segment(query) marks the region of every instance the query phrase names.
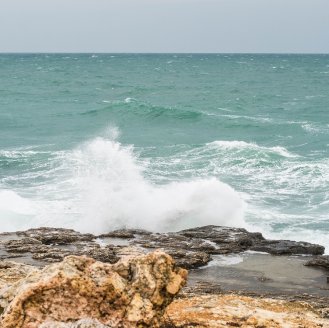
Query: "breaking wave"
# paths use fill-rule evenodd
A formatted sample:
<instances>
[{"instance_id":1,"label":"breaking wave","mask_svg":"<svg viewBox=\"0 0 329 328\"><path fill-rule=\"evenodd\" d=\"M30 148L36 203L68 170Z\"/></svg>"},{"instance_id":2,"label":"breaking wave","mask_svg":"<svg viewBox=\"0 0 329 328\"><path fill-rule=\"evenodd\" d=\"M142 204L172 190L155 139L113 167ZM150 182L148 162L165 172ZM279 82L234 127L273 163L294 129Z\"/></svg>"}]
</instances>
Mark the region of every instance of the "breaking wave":
<instances>
[{"instance_id":1,"label":"breaking wave","mask_svg":"<svg viewBox=\"0 0 329 328\"><path fill-rule=\"evenodd\" d=\"M8 204L0 210L7 218L9 214L16 217L10 229L6 226L4 230L14 230L43 225L74 228L81 231L100 233L119 228L127 227L140 228L156 231L172 231L190 227L210 224L236 226L244 226L244 203L240 196L233 188L213 177L207 178L194 178L183 181L177 181L164 184L156 184L149 181L144 177L144 167L137 159L132 146L124 146L115 140L98 137L61 156L60 168L54 170L53 177L49 174L48 182L34 187L34 198L25 199L12 191L0 191L0 204ZM20 208L19 214L14 208ZM53 163L59 163L58 159Z\"/></svg>"}]
</instances>

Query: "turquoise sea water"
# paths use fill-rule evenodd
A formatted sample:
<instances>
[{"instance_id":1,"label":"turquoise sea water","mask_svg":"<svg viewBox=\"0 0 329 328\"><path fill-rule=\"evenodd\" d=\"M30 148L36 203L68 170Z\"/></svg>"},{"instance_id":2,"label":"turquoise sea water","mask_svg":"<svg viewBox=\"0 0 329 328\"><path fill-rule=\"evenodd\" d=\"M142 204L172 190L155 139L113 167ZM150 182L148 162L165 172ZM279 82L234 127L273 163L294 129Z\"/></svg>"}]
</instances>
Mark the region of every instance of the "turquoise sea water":
<instances>
[{"instance_id":1,"label":"turquoise sea water","mask_svg":"<svg viewBox=\"0 0 329 328\"><path fill-rule=\"evenodd\" d=\"M242 226L263 232L266 237L287 238L317 242L329 246L329 55L190 55L48 54L2 54L0 58L0 218L2 231L15 230L41 225L71 227L82 231L101 232L120 227L138 227L155 230L174 230L190 226L210 224Z\"/></svg>"}]
</instances>

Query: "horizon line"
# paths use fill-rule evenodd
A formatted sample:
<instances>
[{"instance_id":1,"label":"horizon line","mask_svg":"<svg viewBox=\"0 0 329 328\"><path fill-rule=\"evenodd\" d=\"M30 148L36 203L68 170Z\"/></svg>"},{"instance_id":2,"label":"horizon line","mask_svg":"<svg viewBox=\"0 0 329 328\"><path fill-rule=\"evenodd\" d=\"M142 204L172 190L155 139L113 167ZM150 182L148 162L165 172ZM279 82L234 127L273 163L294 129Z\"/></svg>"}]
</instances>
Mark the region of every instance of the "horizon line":
<instances>
[{"instance_id":1,"label":"horizon line","mask_svg":"<svg viewBox=\"0 0 329 328\"><path fill-rule=\"evenodd\" d=\"M89 55L89 54L112 55L329 55L329 53L321 52L103 52L99 51L91 52L74 52L56 51L52 52L44 51L33 51L29 52L21 51L16 52L8 51L0 51L0 55L17 54L84 54Z\"/></svg>"}]
</instances>

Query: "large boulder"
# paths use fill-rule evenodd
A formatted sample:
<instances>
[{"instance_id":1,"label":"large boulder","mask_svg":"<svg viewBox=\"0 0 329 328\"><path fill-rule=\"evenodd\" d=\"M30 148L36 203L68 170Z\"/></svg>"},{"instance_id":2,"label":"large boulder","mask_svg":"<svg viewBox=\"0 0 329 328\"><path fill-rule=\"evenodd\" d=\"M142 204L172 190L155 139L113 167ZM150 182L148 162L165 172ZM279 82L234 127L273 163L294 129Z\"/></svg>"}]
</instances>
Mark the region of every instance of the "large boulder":
<instances>
[{"instance_id":1,"label":"large boulder","mask_svg":"<svg viewBox=\"0 0 329 328\"><path fill-rule=\"evenodd\" d=\"M176 268L171 256L159 251L147 254L135 257L125 257L115 264L102 263L88 257L68 256L62 262L50 265L41 270L32 270L26 277L4 287L0 291L0 301L4 309L0 323L1 328L71 327L159 327L165 309L186 282L187 270Z\"/></svg>"}]
</instances>

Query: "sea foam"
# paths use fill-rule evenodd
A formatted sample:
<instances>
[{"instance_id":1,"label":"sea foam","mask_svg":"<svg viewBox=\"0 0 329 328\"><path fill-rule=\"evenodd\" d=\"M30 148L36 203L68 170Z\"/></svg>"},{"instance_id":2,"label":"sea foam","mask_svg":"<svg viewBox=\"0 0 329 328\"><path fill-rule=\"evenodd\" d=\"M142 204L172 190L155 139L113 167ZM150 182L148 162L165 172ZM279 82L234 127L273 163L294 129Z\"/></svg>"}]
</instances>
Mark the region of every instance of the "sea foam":
<instances>
[{"instance_id":1,"label":"sea foam","mask_svg":"<svg viewBox=\"0 0 329 328\"><path fill-rule=\"evenodd\" d=\"M11 190L0 190L0 209L1 227L1 231L12 231L17 230L25 226L28 221L36 215L36 210L32 202L27 199L22 197L15 192Z\"/></svg>"},{"instance_id":2,"label":"sea foam","mask_svg":"<svg viewBox=\"0 0 329 328\"><path fill-rule=\"evenodd\" d=\"M37 186L33 198L26 199L11 191L0 193L1 203L9 204L0 211L14 213L17 219L12 222L10 229L6 226L6 230L17 230L31 227L48 226L73 228L81 232L101 233L120 228L141 228L154 231L171 231L209 224L235 226L239 227L244 226L244 202L236 191L228 185L213 177L201 178L193 178L162 184L158 184L148 181L144 174L145 167L138 159L132 146L123 146L115 139L119 132L114 130L110 138L99 137L89 141L70 151L61 154L60 161L60 168L54 170L54 176L43 185ZM20 213L15 213L15 208L20 208ZM58 158L53 162L58 165Z\"/></svg>"},{"instance_id":3,"label":"sea foam","mask_svg":"<svg viewBox=\"0 0 329 328\"><path fill-rule=\"evenodd\" d=\"M82 215L76 228L84 231L101 232L124 227L142 228L155 231L175 230L209 224L240 226L244 225L243 215L244 203L237 192L227 185L215 178L199 179L192 179L188 181L173 182L163 185L156 185L146 180L143 174L143 167L138 164L132 147L124 147L119 142L102 138L96 138L73 151L70 158L74 168L74 179L79 191L82 209Z\"/></svg>"}]
</instances>

